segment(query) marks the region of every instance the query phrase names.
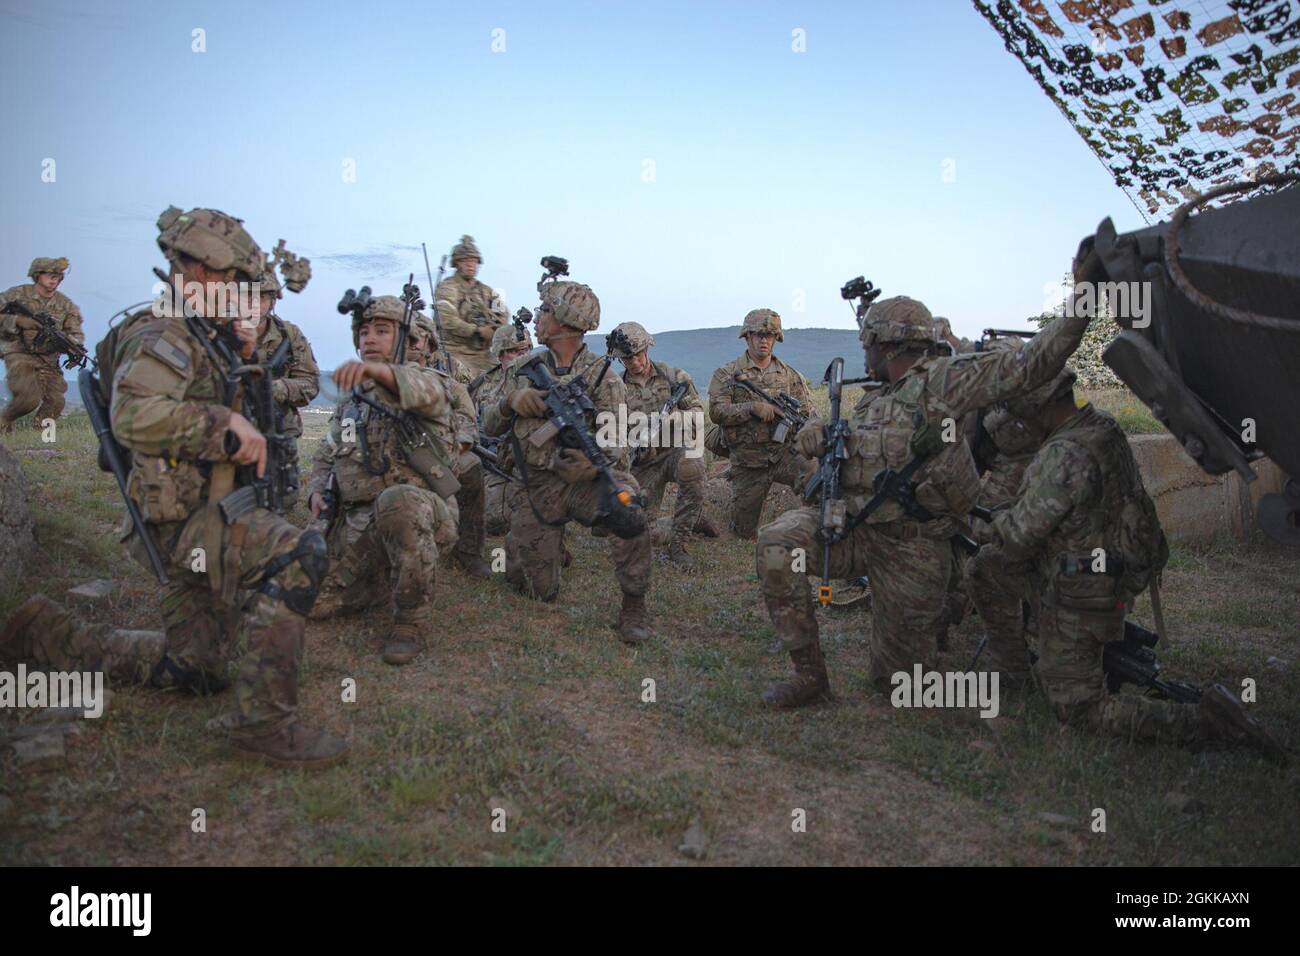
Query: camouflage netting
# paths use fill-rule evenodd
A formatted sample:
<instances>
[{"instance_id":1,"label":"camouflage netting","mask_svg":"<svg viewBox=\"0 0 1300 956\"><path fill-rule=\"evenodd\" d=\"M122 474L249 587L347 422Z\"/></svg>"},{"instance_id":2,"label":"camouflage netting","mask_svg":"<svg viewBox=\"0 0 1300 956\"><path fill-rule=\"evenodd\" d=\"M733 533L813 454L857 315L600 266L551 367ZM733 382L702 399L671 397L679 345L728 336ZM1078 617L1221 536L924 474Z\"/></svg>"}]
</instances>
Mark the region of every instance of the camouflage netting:
<instances>
[{"instance_id":1,"label":"camouflage netting","mask_svg":"<svg viewBox=\"0 0 1300 956\"><path fill-rule=\"evenodd\" d=\"M1110 315L1108 310L1103 307L1089 325L1078 348L1067 363L1067 367L1075 372L1078 377L1076 387L1086 389L1127 388L1102 360L1101 353L1121 330ZM1040 328L1056 316L1049 312L1030 320Z\"/></svg>"},{"instance_id":2,"label":"camouflage netting","mask_svg":"<svg viewBox=\"0 0 1300 956\"><path fill-rule=\"evenodd\" d=\"M995 4L973 0L979 10L1110 171L1149 222L1169 216L1177 206L1219 184L1300 169L1300 0L1058 0L1001 0Z\"/></svg>"}]
</instances>

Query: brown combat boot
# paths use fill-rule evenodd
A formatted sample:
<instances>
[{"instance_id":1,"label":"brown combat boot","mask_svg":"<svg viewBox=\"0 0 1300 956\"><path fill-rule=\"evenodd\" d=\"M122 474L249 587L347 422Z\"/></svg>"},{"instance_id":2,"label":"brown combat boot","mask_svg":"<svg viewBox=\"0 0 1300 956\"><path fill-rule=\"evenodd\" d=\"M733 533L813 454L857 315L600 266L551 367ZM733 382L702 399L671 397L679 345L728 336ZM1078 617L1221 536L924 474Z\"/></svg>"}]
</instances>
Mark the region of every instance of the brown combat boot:
<instances>
[{"instance_id":1,"label":"brown combat boot","mask_svg":"<svg viewBox=\"0 0 1300 956\"><path fill-rule=\"evenodd\" d=\"M829 682L824 660L818 640L814 637L809 645L789 652L795 669L793 680L776 683L763 692L761 701L768 706L779 709L795 708L815 702L829 691Z\"/></svg>"},{"instance_id":2,"label":"brown combat boot","mask_svg":"<svg viewBox=\"0 0 1300 956\"><path fill-rule=\"evenodd\" d=\"M237 755L245 759L261 760L278 767L290 768L319 769L338 763L345 758L349 748L346 741L329 733L308 729L299 724L295 723L270 735L252 738L232 737L229 744Z\"/></svg>"},{"instance_id":3,"label":"brown combat boot","mask_svg":"<svg viewBox=\"0 0 1300 956\"><path fill-rule=\"evenodd\" d=\"M694 532L704 537L715 538L719 537L719 532L717 528L702 511L696 522Z\"/></svg>"},{"instance_id":4,"label":"brown combat boot","mask_svg":"<svg viewBox=\"0 0 1300 956\"><path fill-rule=\"evenodd\" d=\"M470 576L482 579L490 579L493 573L490 566L478 553L453 552L453 558L462 570Z\"/></svg>"},{"instance_id":5,"label":"brown combat boot","mask_svg":"<svg viewBox=\"0 0 1300 956\"><path fill-rule=\"evenodd\" d=\"M624 592L617 628L622 642L629 645L637 645L654 635L648 624L644 595L635 595Z\"/></svg>"},{"instance_id":6,"label":"brown combat boot","mask_svg":"<svg viewBox=\"0 0 1300 956\"><path fill-rule=\"evenodd\" d=\"M667 560L680 570L687 572L694 570L695 566L694 560L687 550L685 535L675 533L671 539L667 554Z\"/></svg>"},{"instance_id":7,"label":"brown combat boot","mask_svg":"<svg viewBox=\"0 0 1300 956\"><path fill-rule=\"evenodd\" d=\"M41 594L36 594L29 598L14 611L0 636L0 656L10 657L16 660L30 658L33 646L31 636L37 629L33 626L41 619L62 613L64 609L60 605Z\"/></svg>"},{"instance_id":8,"label":"brown combat boot","mask_svg":"<svg viewBox=\"0 0 1300 956\"><path fill-rule=\"evenodd\" d=\"M1201 722L1213 736L1230 741L1244 741L1258 750L1265 758L1279 766L1285 766L1288 760L1285 748L1267 732L1261 724L1247 713L1239 699L1223 685L1215 683L1204 691L1198 706Z\"/></svg>"},{"instance_id":9,"label":"brown combat boot","mask_svg":"<svg viewBox=\"0 0 1300 956\"><path fill-rule=\"evenodd\" d=\"M418 628L414 624L404 623L395 623L382 651L382 658L385 663L397 666L408 664L420 654L422 647Z\"/></svg>"}]
</instances>

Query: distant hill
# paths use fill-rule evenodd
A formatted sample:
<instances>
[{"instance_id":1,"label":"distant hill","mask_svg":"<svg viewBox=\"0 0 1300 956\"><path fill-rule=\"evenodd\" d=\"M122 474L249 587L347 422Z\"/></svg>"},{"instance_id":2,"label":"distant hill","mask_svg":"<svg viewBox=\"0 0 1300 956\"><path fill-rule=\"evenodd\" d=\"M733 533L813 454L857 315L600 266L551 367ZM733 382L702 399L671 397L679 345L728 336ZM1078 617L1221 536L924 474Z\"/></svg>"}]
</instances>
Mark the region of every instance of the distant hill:
<instances>
[{"instance_id":1,"label":"distant hill","mask_svg":"<svg viewBox=\"0 0 1300 956\"><path fill-rule=\"evenodd\" d=\"M706 391L714 370L739 356L745 347L739 337L740 325L722 328L670 331L654 334L655 344L651 354L654 359L685 370L691 375L702 394ZM781 360L794 366L814 385L820 382L827 366L834 357L841 356L846 359L846 376L863 375L862 351L855 330L806 328L785 330L785 341L777 344L776 353ZM604 332L587 335L588 348L604 355ZM74 377L69 383L67 399L70 405L80 404ZM333 407L323 393L312 405ZM0 382L0 393L7 399L7 391Z\"/></svg>"}]
</instances>

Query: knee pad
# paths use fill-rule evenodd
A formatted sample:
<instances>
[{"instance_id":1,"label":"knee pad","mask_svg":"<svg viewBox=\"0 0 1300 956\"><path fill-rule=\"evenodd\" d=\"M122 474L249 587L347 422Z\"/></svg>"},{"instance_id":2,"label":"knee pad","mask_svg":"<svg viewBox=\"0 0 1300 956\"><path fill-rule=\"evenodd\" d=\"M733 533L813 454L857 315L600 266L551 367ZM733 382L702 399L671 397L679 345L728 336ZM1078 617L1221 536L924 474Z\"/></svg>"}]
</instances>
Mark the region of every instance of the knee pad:
<instances>
[{"instance_id":1,"label":"knee pad","mask_svg":"<svg viewBox=\"0 0 1300 956\"><path fill-rule=\"evenodd\" d=\"M304 615L310 612L329 567L328 550L324 537L319 531L310 530L303 533L293 551L278 558L268 564L258 591L271 599L282 603L292 611ZM301 587L286 588L276 577L295 561L309 580L309 584Z\"/></svg>"}]
</instances>

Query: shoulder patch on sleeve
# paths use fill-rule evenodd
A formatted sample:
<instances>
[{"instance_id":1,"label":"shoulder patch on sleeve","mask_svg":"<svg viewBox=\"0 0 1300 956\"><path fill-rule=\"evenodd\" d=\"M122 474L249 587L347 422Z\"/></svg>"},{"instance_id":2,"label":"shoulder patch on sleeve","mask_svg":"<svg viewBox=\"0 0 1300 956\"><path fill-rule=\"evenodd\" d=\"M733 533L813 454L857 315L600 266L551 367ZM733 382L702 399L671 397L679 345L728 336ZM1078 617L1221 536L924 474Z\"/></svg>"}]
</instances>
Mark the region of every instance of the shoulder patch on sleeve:
<instances>
[{"instance_id":1,"label":"shoulder patch on sleeve","mask_svg":"<svg viewBox=\"0 0 1300 956\"><path fill-rule=\"evenodd\" d=\"M188 352L167 332L155 338L148 348L149 352L179 372L186 373L190 364L190 358Z\"/></svg>"}]
</instances>

